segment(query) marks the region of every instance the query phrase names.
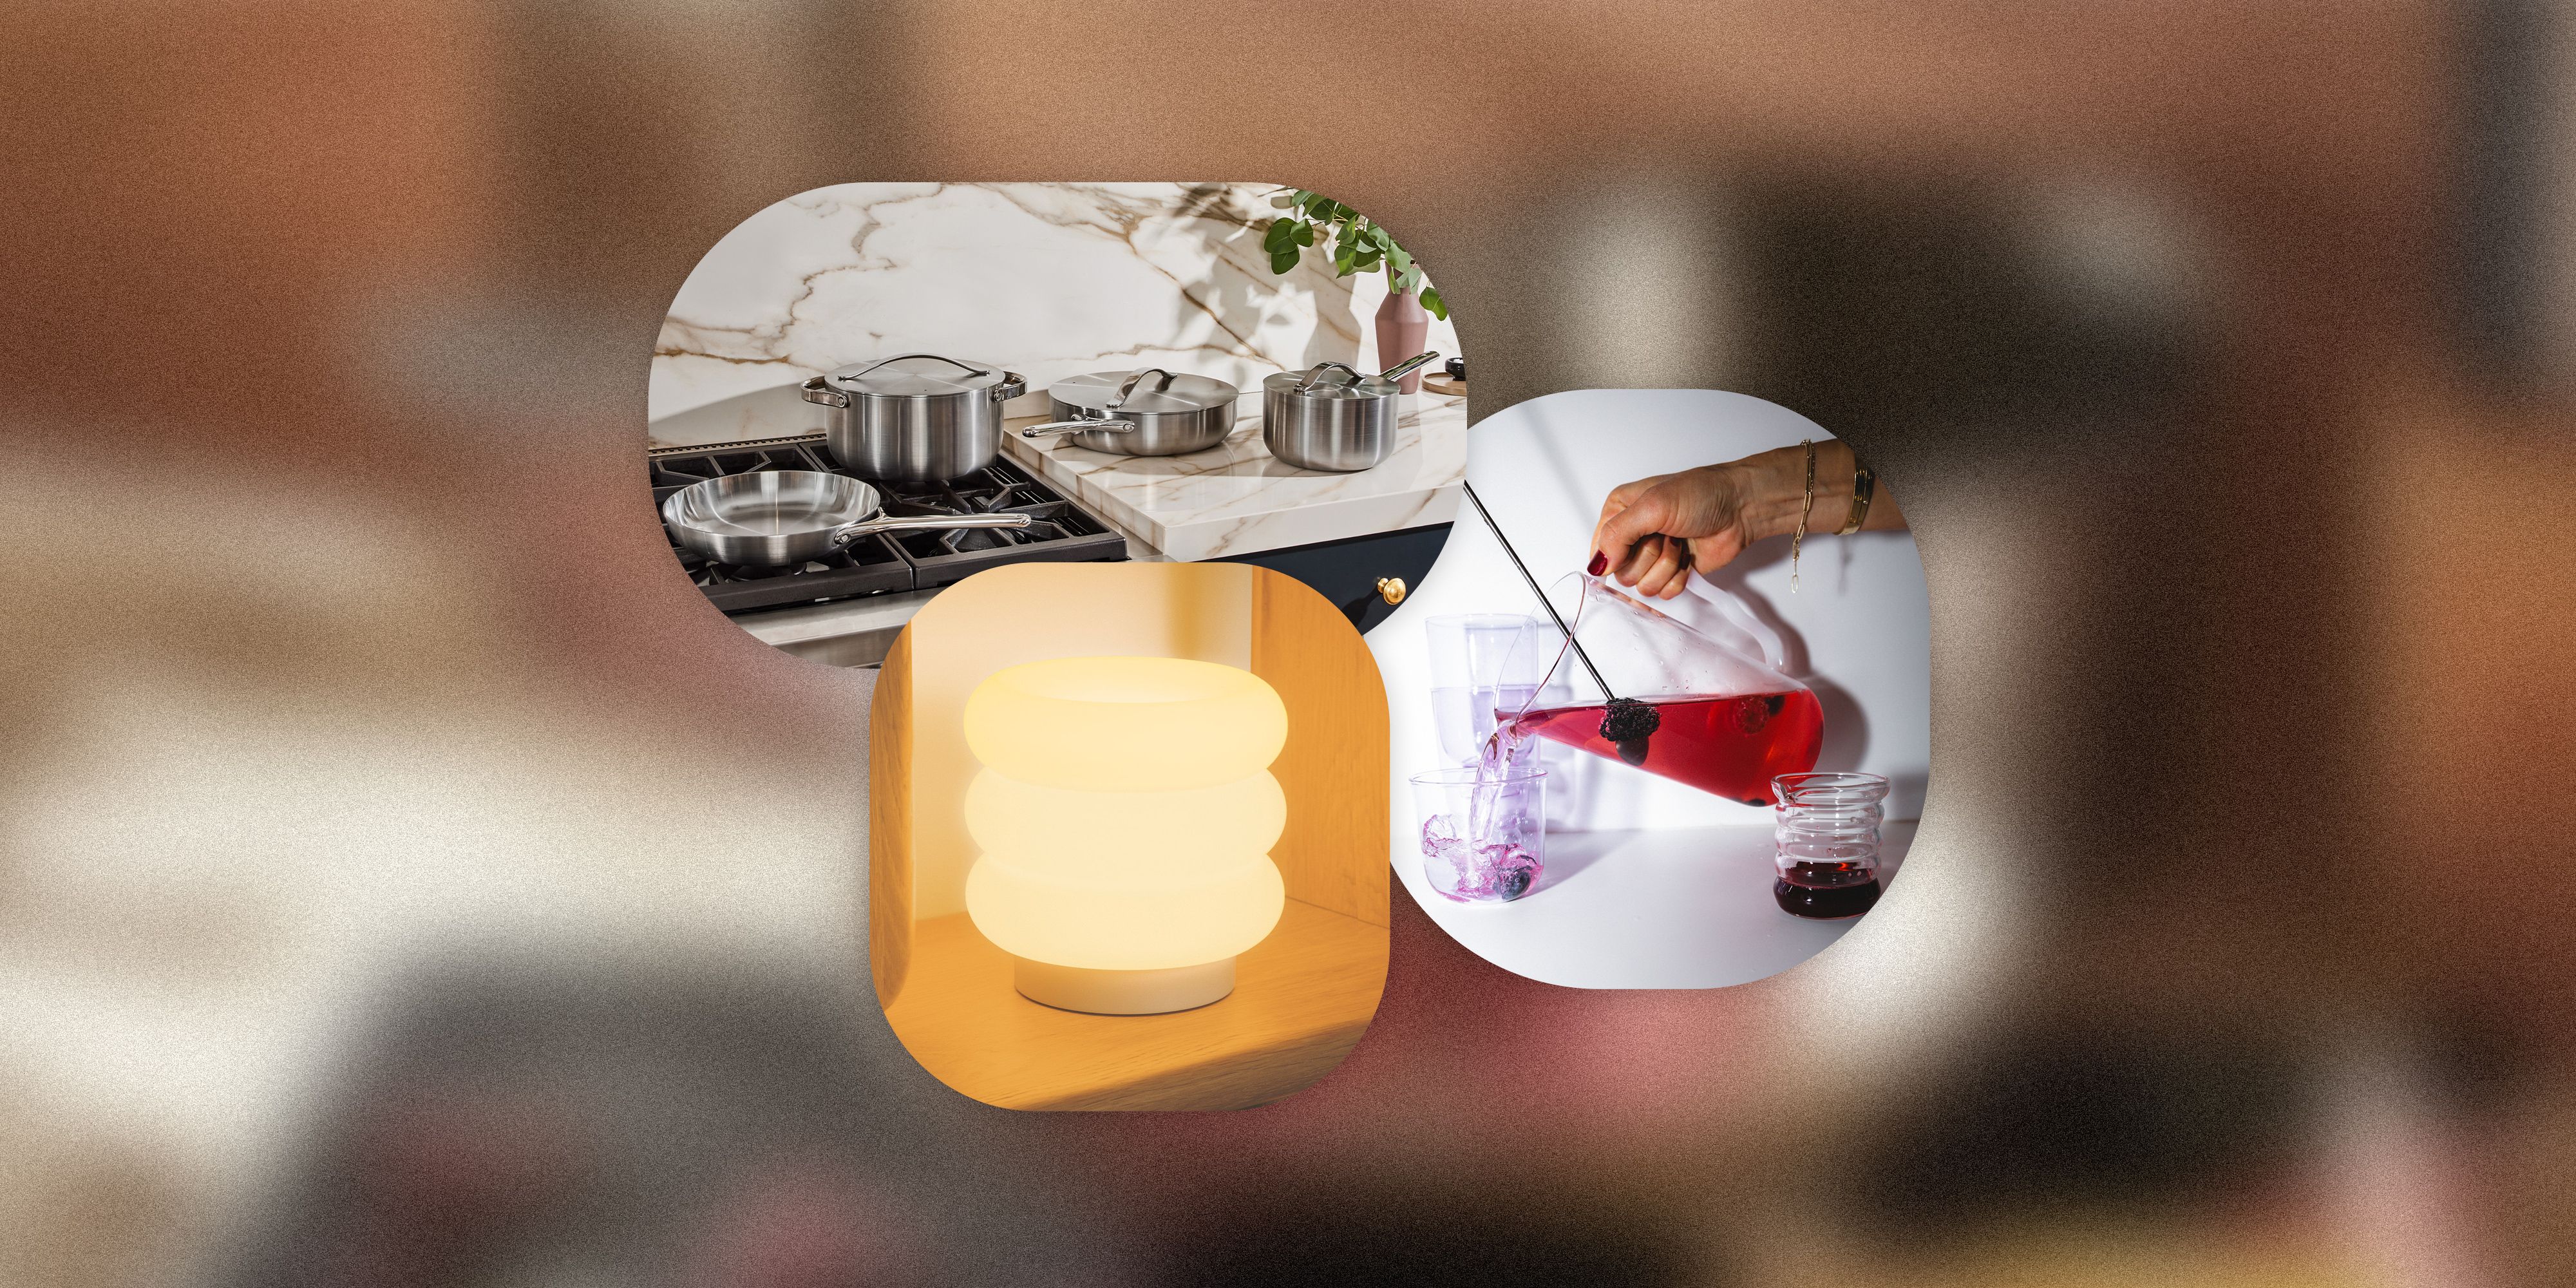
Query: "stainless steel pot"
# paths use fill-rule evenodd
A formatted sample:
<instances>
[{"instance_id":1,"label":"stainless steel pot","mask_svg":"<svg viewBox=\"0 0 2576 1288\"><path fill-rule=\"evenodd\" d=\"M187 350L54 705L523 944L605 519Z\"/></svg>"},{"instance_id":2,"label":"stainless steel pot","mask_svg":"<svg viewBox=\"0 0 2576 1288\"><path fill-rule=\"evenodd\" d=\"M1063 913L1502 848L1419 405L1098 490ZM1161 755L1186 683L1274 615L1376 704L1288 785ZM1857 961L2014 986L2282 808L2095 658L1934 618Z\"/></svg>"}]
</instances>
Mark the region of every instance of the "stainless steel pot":
<instances>
[{"instance_id":1,"label":"stainless steel pot","mask_svg":"<svg viewBox=\"0 0 2576 1288\"><path fill-rule=\"evenodd\" d=\"M906 482L938 482L964 477L991 464L999 449L1003 403L1027 391L1020 375L930 354L908 354L865 365L851 365L802 382L804 401L827 407L827 445L842 465L867 478Z\"/></svg>"},{"instance_id":2,"label":"stainless steel pot","mask_svg":"<svg viewBox=\"0 0 2576 1288\"><path fill-rule=\"evenodd\" d=\"M1332 472L1355 472L1379 465L1392 450L1399 411L1397 380L1439 356L1428 351L1370 378L1344 364L1327 362L1303 372L1285 372L1266 377L1263 387L1263 430L1265 443L1274 457L1298 468Z\"/></svg>"},{"instance_id":3,"label":"stainless steel pot","mask_svg":"<svg viewBox=\"0 0 2576 1288\"><path fill-rule=\"evenodd\" d=\"M1027 439L1069 434L1076 445L1097 451L1135 456L1167 456L1203 450L1224 440L1233 428L1241 390L1223 381L1156 368L1133 372L1097 372L1058 382L1049 389L1052 423L1021 429ZM1138 387L1151 377L1160 381L1149 388Z\"/></svg>"},{"instance_id":4,"label":"stainless steel pot","mask_svg":"<svg viewBox=\"0 0 2576 1288\"><path fill-rule=\"evenodd\" d=\"M860 480L835 473L781 470L723 476L700 481L666 497L660 515L675 541L720 563L744 566L782 566L818 558L861 536L883 531L980 527L1013 528L1029 526L1030 516L1018 513L889 517L880 515L882 499L876 488Z\"/></svg>"}]
</instances>

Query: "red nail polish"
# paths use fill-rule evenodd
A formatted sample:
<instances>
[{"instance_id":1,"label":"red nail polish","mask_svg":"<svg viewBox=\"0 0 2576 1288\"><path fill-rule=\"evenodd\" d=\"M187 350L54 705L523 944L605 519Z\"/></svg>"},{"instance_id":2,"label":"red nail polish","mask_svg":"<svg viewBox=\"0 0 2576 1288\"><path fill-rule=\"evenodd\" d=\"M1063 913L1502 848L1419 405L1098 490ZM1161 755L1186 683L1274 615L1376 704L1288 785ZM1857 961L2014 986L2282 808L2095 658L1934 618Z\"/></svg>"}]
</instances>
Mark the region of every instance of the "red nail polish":
<instances>
[{"instance_id":1,"label":"red nail polish","mask_svg":"<svg viewBox=\"0 0 2576 1288\"><path fill-rule=\"evenodd\" d=\"M1606 553L1596 551L1590 563L1587 567L1587 575L1599 577L1607 570L1608 560Z\"/></svg>"}]
</instances>

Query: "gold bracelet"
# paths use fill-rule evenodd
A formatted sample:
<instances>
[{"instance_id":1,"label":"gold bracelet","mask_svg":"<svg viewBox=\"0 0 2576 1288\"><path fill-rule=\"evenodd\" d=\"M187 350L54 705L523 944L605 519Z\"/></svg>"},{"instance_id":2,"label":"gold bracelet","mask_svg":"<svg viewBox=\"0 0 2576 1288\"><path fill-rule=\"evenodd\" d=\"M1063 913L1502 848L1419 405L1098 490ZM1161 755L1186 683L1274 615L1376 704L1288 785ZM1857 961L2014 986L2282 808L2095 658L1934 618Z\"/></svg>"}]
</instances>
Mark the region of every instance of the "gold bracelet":
<instances>
[{"instance_id":1,"label":"gold bracelet","mask_svg":"<svg viewBox=\"0 0 2576 1288\"><path fill-rule=\"evenodd\" d=\"M1802 544L1813 502L1815 467L1815 452L1813 439L1802 440L1802 446L1805 450L1805 488L1804 505L1793 536L1791 593L1796 594L1799 589L1799 561Z\"/></svg>"},{"instance_id":2,"label":"gold bracelet","mask_svg":"<svg viewBox=\"0 0 2576 1288\"><path fill-rule=\"evenodd\" d=\"M1845 522L1835 535L1846 536L1860 531L1866 519L1874 494L1875 475L1874 471L1856 461L1851 507Z\"/></svg>"}]
</instances>

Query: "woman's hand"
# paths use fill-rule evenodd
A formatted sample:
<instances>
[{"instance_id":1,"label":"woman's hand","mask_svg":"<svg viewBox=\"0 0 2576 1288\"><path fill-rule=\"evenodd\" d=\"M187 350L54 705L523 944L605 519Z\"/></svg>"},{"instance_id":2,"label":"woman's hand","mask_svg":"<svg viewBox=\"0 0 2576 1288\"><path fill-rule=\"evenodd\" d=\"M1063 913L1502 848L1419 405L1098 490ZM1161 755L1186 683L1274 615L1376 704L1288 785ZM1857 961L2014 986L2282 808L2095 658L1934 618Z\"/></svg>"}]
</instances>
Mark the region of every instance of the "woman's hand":
<instances>
[{"instance_id":1,"label":"woman's hand","mask_svg":"<svg viewBox=\"0 0 2576 1288\"><path fill-rule=\"evenodd\" d=\"M1795 532L1803 515L1810 535L1838 530L1850 512L1856 462L1849 447L1834 439L1815 442L1813 488L1810 497L1807 448L1791 446L1724 463L1638 480L1611 490L1593 536L1592 576L1608 575L1648 597L1669 599L1681 593L1692 570L1707 576L1735 559L1754 541ZM1863 524L1866 530L1900 529L1906 521L1882 483Z\"/></svg>"},{"instance_id":2,"label":"woman's hand","mask_svg":"<svg viewBox=\"0 0 2576 1288\"><path fill-rule=\"evenodd\" d=\"M1758 536L1748 525L1748 504L1754 500L1749 472L1733 462L1642 479L1615 487L1606 498L1593 540L1594 555L1587 572L1612 576L1646 596L1668 599L1680 594L1692 569L1708 574L1733 559Z\"/></svg>"}]
</instances>

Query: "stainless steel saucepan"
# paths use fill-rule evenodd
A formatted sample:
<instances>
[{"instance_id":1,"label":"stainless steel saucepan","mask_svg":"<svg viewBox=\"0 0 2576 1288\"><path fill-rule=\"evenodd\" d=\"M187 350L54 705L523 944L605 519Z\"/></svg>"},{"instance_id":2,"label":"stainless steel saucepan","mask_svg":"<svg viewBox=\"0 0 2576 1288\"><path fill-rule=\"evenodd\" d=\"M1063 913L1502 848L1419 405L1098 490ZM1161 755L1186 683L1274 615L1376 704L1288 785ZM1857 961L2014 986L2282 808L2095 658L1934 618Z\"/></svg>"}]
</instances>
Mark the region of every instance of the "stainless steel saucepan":
<instances>
[{"instance_id":1,"label":"stainless steel saucepan","mask_svg":"<svg viewBox=\"0 0 2576 1288\"><path fill-rule=\"evenodd\" d=\"M705 479L666 497L660 515L673 538L686 547L721 563L743 566L782 566L818 558L862 536L894 530L1026 527L1030 516L1017 513L888 517L881 514L882 498L875 486L844 475L813 471L765 471Z\"/></svg>"},{"instance_id":2,"label":"stainless steel saucepan","mask_svg":"<svg viewBox=\"0 0 2576 1288\"><path fill-rule=\"evenodd\" d=\"M1096 372L1055 383L1049 389L1052 423L1022 428L1024 438L1070 435L1076 445L1092 450L1134 456L1168 456L1203 450L1224 441L1233 428L1241 390L1225 381L1155 368L1132 372ZM1150 379L1158 383L1139 388Z\"/></svg>"},{"instance_id":3,"label":"stainless steel saucepan","mask_svg":"<svg viewBox=\"0 0 2576 1288\"><path fill-rule=\"evenodd\" d=\"M1370 378L1344 364L1328 362L1302 372L1284 372L1266 377L1263 388L1263 431L1265 444L1274 457L1295 467L1330 472L1355 472L1379 465L1392 450L1399 410L1397 380L1439 356L1427 351Z\"/></svg>"}]
</instances>

